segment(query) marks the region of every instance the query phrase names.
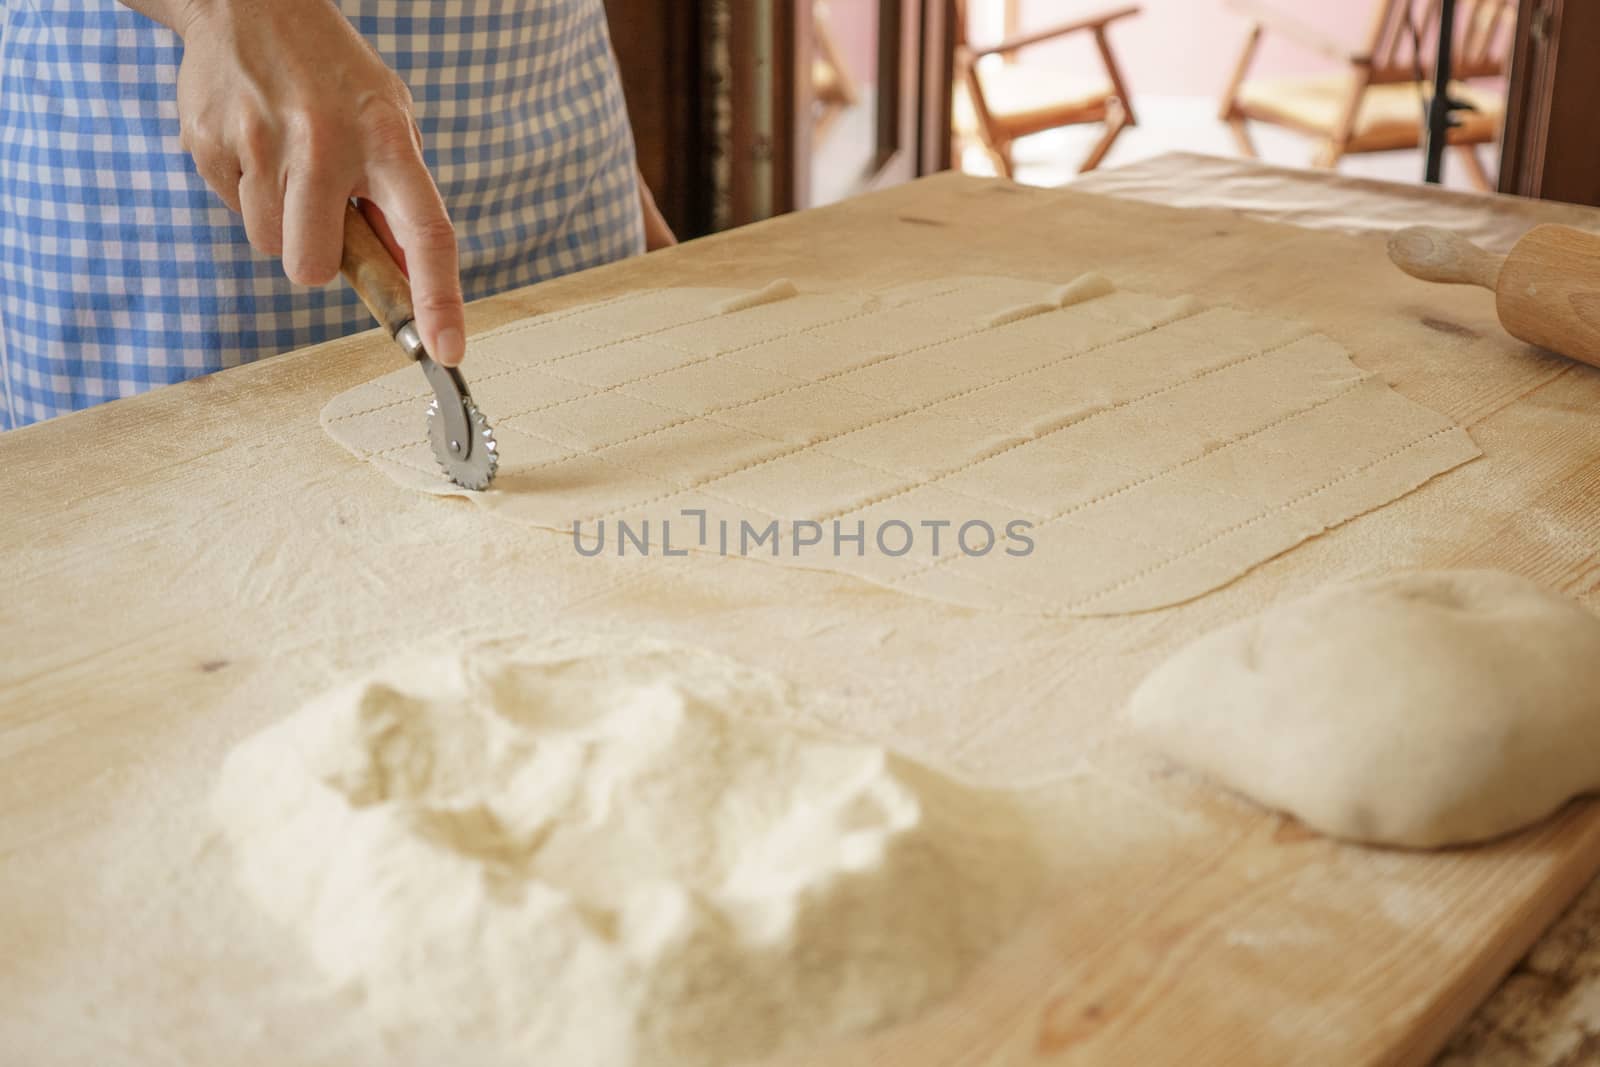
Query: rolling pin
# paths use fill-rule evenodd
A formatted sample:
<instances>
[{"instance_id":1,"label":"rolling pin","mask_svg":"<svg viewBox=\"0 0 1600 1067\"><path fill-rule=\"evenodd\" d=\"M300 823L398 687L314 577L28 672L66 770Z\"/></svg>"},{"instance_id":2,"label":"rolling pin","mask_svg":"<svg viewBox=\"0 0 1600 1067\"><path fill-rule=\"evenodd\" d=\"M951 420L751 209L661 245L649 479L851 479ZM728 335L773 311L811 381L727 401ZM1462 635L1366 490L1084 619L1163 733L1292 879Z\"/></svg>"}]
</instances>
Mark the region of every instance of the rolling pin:
<instances>
[{"instance_id":1,"label":"rolling pin","mask_svg":"<svg viewBox=\"0 0 1600 1067\"><path fill-rule=\"evenodd\" d=\"M1532 228L1504 257L1491 254L1452 232L1431 227L1411 227L1395 232L1387 242L1391 260L1409 275L1431 282L1479 285L1495 293L1497 315L1503 327L1513 336L1578 361L1600 367L1600 236L1568 227L1548 224Z\"/></svg>"}]
</instances>

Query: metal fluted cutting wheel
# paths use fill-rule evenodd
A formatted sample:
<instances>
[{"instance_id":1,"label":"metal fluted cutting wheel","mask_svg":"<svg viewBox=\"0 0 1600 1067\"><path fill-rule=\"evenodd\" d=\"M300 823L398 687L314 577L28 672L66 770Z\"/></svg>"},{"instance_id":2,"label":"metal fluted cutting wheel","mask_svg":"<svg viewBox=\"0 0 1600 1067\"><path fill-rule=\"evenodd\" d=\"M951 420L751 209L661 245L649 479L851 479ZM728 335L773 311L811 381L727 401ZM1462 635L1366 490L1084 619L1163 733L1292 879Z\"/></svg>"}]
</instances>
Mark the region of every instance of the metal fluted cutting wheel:
<instances>
[{"instance_id":1,"label":"metal fluted cutting wheel","mask_svg":"<svg viewBox=\"0 0 1600 1067\"><path fill-rule=\"evenodd\" d=\"M437 398L431 401L428 411L428 433L433 452L445 474L451 481L469 490L480 491L488 487L498 469L498 451L492 428L469 396L462 401L471 435L464 459L459 447L453 448L441 417Z\"/></svg>"}]
</instances>

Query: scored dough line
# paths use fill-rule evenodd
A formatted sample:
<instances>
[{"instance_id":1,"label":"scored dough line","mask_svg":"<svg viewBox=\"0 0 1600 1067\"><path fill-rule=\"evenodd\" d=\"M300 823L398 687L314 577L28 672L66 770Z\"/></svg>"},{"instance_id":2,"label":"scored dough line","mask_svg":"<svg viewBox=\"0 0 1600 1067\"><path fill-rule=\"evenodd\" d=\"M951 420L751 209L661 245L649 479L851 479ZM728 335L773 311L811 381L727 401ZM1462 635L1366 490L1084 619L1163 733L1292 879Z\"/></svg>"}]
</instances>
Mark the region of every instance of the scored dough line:
<instances>
[{"instance_id":1,"label":"scored dough line","mask_svg":"<svg viewBox=\"0 0 1600 1067\"><path fill-rule=\"evenodd\" d=\"M1068 604L1068 611L1080 608L1160 571L1214 543L1325 492L1446 434L1465 434L1464 430L1452 424L1413 441L1302 494L1254 517L1236 524L1174 556L1146 568L1090 596Z\"/></svg>"},{"instance_id":2,"label":"scored dough line","mask_svg":"<svg viewBox=\"0 0 1600 1067\"><path fill-rule=\"evenodd\" d=\"M930 485L965 472L978 464L1015 450L1045 439L1055 434L1077 427L1102 415L1126 408L1192 383L1213 374L1218 373L1271 354L1312 335L1308 333L1199 373L1171 384L1088 413L1036 436L1001 446L979 455L957 467L937 475L922 484ZM823 516L822 520L832 520L887 500L921 487L921 484L890 493L849 509ZM1212 451L1218 451L1243 438L1238 438ZM1177 468L1171 467L1155 475L1168 473ZM1000 384L1012 379L998 379L994 384ZM1104 495L1108 497L1122 489ZM1097 457L1114 460L1115 457ZM1241 498L1234 497L1242 502L1249 503ZM948 487L940 487L949 492ZM998 501L990 501L999 505ZM1049 518L1061 517L1056 515ZM1053 363L1045 366L1057 365ZM1034 373L1030 371L1021 373ZM935 403L946 402L942 400Z\"/></svg>"},{"instance_id":3,"label":"scored dough line","mask_svg":"<svg viewBox=\"0 0 1600 1067\"><path fill-rule=\"evenodd\" d=\"M1074 504L1061 511L1047 515L1040 525L1048 525L1169 475L1295 420L1303 417L1354 392L1376 378L1373 374L1364 374L1350 385L1313 403L1284 415L1252 430L1240 433L1222 445L1156 471L1085 501ZM929 563L901 578L908 579L954 561L958 557L945 557ZM1238 502L1254 505L1255 502L1221 489L1210 489ZM983 498L987 503L1005 506L1001 502ZM1089 527L1075 526L1089 531Z\"/></svg>"},{"instance_id":4,"label":"scored dough line","mask_svg":"<svg viewBox=\"0 0 1600 1067\"><path fill-rule=\"evenodd\" d=\"M1123 343L1153 332L1199 313L1199 309L1190 308L1182 311L1170 318L1077 351L1068 353L1039 367L1009 375L986 382L982 385L957 391L891 414L883 416L835 433L823 435L814 440L793 446L784 451L712 476L687 488L699 489L710 483L754 469L861 430L885 424L900 418L923 411L935 406L1000 384L1004 384L1027 374L1059 365L1114 345ZM805 385L814 385L868 366L873 366L963 337L988 332L986 327L961 335L887 355L860 366L833 373ZM730 410L758 402L792 390L784 389L765 397L761 397L712 409L703 415L689 418L700 418L740 432L751 432L711 417L717 412ZM637 434L606 446L611 447L643 438L662 431L668 427L663 427ZM643 507L673 496L674 492L644 499L634 504L633 508ZM528 468L519 468L519 472L557 464L565 460L554 460ZM614 509L599 516L594 516L579 521L593 521L619 513ZM900 478L906 477L903 473L890 471L879 471ZM844 460L867 469L876 469L853 460ZM902 489L881 499L887 499L906 490ZM982 425L986 425L979 420L967 419ZM612 462L596 455L604 462ZM848 510L840 514L849 514Z\"/></svg>"},{"instance_id":5,"label":"scored dough line","mask_svg":"<svg viewBox=\"0 0 1600 1067\"><path fill-rule=\"evenodd\" d=\"M1225 529L1160 562L1150 565L1111 584L1064 605L1009 586L1004 586L973 571L957 571L961 578L984 585L1009 597L1033 602L1047 615L1070 614L1144 579L1278 513L1289 509L1354 478L1361 476L1409 451L1451 432L1465 433L1459 426L1449 425L1408 443L1345 473L1338 477ZM890 579L890 584L897 586L931 570L931 566ZM1241 572L1240 576L1276 557L1267 557ZM1333 525L1342 525L1349 517Z\"/></svg>"},{"instance_id":6,"label":"scored dough line","mask_svg":"<svg viewBox=\"0 0 1600 1067\"><path fill-rule=\"evenodd\" d=\"M582 381L564 376L550 369L548 364L538 364L542 372L568 384L580 386L592 391L579 396L540 405L508 415L498 416L506 421L571 404L620 391L623 387L710 362L724 362L757 371L770 370L749 365L728 357L740 352L771 343L776 340L790 339L820 329L845 323L877 313L880 309L857 311L844 317L813 324L707 355L698 354L671 343L658 340L650 342L692 356L688 361L666 368L646 373L602 387L596 387ZM799 379L781 372L769 371L794 383L750 399L710 410L722 410L759 402L827 379ZM565 355L548 362L553 363L575 356L585 354L613 345L639 340L648 335L639 334ZM918 302L923 302L956 291L955 287L921 297ZM693 413L677 408L668 408L663 405L652 405L668 410L676 411L691 418L700 417ZM506 373L518 373L522 368L516 370L489 375L486 379L499 377ZM610 447L632 439L624 439L605 446ZM709 321L701 319L693 322ZM906 353L893 353L897 356ZM861 366L874 365L870 363Z\"/></svg>"}]
</instances>

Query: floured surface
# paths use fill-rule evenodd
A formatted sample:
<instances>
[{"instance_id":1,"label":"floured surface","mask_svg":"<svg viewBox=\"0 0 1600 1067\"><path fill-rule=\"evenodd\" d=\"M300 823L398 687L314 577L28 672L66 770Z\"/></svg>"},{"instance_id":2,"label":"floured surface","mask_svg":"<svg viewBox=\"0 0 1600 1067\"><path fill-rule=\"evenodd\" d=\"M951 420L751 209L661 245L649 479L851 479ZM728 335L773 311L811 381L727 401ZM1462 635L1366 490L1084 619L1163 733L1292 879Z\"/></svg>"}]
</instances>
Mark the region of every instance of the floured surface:
<instances>
[{"instance_id":1,"label":"floured surface","mask_svg":"<svg viewBox=\"0 0 1600 1067\"><path fill-rule=\"evenodd\" d=\"M964 611L831 572L704 556L578 559L567 536L491 520L466 502L403 492L327 437L316 416L330 397L398 368L394 343L377 331L0 435L0 540L13 549L0 573L6 649L0 673L0 1050L30 1067L219 1063L255 1067L431 1067L460 1061L447 1032L431 1047L382 1040L360 1000L325 990L296 944L236 889L226 844L212 839L207 800L227 750L345 677L420 645L576 627L694 643L820 690L825 725L894 749L968 781L1002 787L1071 775L1054 839L1074 842L1074 871L1045 917L948 1000L872 1039L794 1056L785 1067L1036 1067L1106 1063L1422 1065L1600 864L1600 805L1582 806L1504 842L1438 855L1399 854L1330 842L1143 755L1114 715L1144 675L1194 637L1328 582L1403 567L1509 568L1599 608L1600 375L1510 342L1495 323L1492 293L1392 277L1383 242L946 175L472 304L470 332L626 293L669 286L748 286L787 275L801 288L872 290L969 271L1057 280L1100 269L1132 288L1263 310L1315 326L1402 394L1468 428L1484 457L1268 562L1213 593L1167 611L1088 618Z\"/></svg>"},{"instance_id":2,"label":"floured surface","mask_svg":"<svg viewBox=\"0 0 1600 1067\"><path fill-rule=\"evenodd\" d=\"M474 339L469 380L501 443L501 473L489 492L470 495L484 509L556 530L588 529L593 551L662 551L663 527L670 546L843 571L913 594L979 607L1084 616L1168 607L1208 592L1310 537L1388 502L1479 454L1466 432L1353 366L1342 346L1298 323L1113 288L1096 274L1060 286L996 277L950 277L873 294L800 294L783 282L763 290L673 289L644 292L510 325ZM405 486L433 493L462 492L442 480L424 438L425 382L407 368L337 396L321 414L331 436ZM652 539L622 543L618 520Z\"/></svg>"},{"instance_id":3,"label":"floured surface","mask_svg":"<svg viewBox=\"0 0 1600 1067\"><path fill-rule=\"evenodd\" d=\"M247 894L302 944L330 980L358 990L383 1027L402 1041L441 1031L460 1035L457 1062L712 1067L808 1046L903 1019L946 994L1040 902L1046 871L1041 836L1009 793L967 787L876 746L799 727L795 692L775 678L685 644L566 635L552 639L470 646L451 653L407 657L341 685L239 746L228 758L213 805Z\"/></svg>"}]
</instances>

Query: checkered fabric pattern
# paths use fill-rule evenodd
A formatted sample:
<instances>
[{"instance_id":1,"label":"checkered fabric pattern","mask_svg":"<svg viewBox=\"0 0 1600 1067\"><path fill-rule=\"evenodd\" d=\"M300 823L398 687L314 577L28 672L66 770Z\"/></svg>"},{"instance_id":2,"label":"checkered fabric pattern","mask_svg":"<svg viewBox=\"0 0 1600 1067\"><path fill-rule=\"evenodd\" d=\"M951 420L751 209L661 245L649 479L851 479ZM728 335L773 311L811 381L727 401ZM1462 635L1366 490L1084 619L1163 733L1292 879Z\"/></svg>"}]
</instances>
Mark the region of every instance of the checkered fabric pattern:
<instances>
[{"instance_id":1,"label":"checkered fabric pattern","mask_svg":"<svg viewBox=\"0 0 1600 1067\"><path fill-rule=\"evenodd\" d=\"M5 429L371 327L369 315L342 281L315 291L291 284L276 261L251 251L242 224L205 185L180 145L175 86L182 49L175 34L110 0L0 0L0 418ZM643 248L631 136L600 0L465 0L447 5L411 0L339 0L343 12L412 88L429 163L457 226L466 296L472 299L634 254Z\"/></svg>"}]
</instances>

